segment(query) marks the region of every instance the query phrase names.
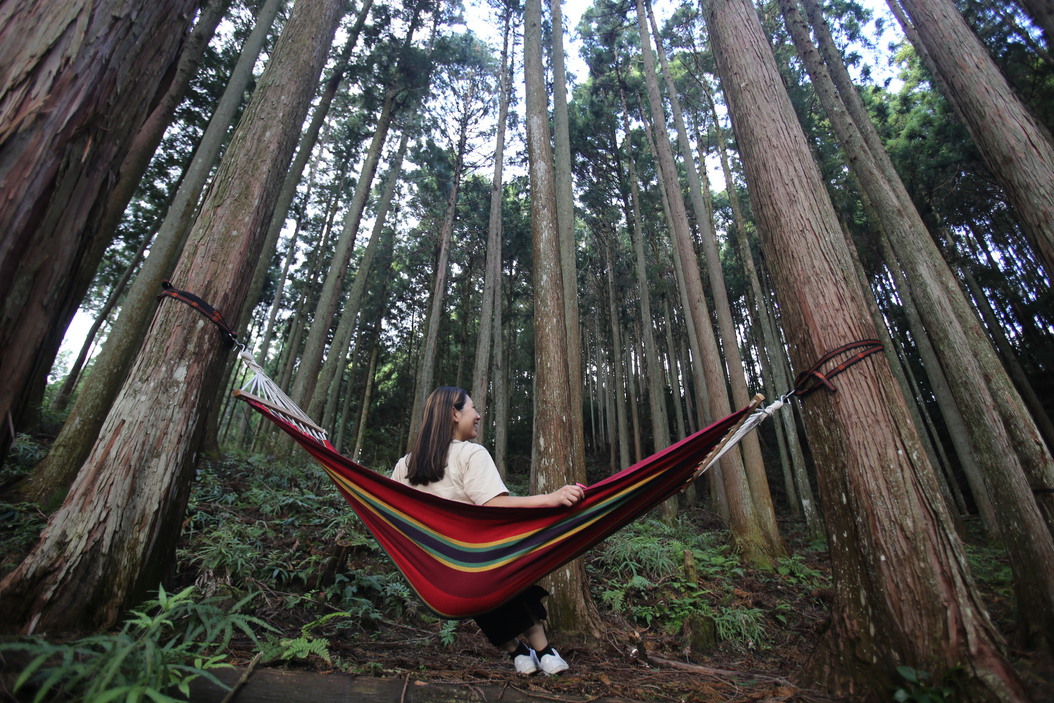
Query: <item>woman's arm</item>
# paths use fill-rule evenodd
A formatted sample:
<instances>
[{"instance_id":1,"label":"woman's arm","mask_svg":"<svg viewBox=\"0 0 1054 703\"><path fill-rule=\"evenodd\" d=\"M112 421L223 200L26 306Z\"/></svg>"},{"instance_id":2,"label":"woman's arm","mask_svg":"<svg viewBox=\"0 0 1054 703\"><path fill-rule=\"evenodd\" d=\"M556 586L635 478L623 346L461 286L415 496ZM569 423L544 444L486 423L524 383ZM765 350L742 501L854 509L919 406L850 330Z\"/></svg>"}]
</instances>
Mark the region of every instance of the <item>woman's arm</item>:
<instances>
[{"instance_id":1,"label":"woman's arm","mask_svg":"<svg viewBox=\"0 0 1054 703\"><path fill-rule=\"evenodd\" d=\"M512 496L507 494L498 495L488 501L483 505L497 507L570 507L576 504L584 498L584 489L578 485L566 485L550 493L523 497Z\"/></svg>"}]
</instances>

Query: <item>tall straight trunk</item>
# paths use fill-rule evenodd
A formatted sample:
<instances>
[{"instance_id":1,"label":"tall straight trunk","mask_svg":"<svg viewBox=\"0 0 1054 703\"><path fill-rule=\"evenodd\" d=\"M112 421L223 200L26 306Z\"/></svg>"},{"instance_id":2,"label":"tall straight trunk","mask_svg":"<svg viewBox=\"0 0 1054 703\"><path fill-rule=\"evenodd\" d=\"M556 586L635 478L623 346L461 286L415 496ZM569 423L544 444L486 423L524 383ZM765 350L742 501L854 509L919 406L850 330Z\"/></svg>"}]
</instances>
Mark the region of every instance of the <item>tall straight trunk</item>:
<instances>
[{"instance_id":1,"label":"tall straight trunk","mask_svg":"<svg viewBox=\"0 0 1054 703\"><path fill-rule=\"evenodd\" d=\"M425 320L421 353L417 360L416 392L414 396L413 412L410 416L410 438L416 434L417 424L425 412L425 402L435 383L435 364L440 336L440 328L447 291L447 278L450 260L450 248L457 208L457 199L461 192L461 180L464 176L465 157L468 146L468 132L470 127L480 116L480 104L476 103L475 85L467 85L467 92L458 99L463 111L456 116L457 139L451 146L454 151L454 161L450 181L450 192L447 197L447 206L437 243L438 249L431 295L429 299L428 315Z\"/></svg>"},{"instance_id":2,"label":"tall straight trunk","mask_svg":"<svg viewBox=\"0 0 1054 703\"><path fill-rule=\"evenodd\" d=\"M188 307L172 303L162 308L103 429L104 440L97 443L66 500L44 529L39 544L0 585L0 610L8 625L26 632L109 627L127 607L157 585L171 565L194 474L194 458L208 405L213 399L225 359L225 339L210 323ZM177 279L222 310L239 310L282 180L296 143L296 129L275 130L274 125L299 125L305 117L344 6L340 0L302 0L296 4L221 163L191 237L192 245L177 267Z\"/></svg>"},{"instance_id":3,"label":"tall straight trunk","mask_svg":"<svg viewBox=\"0 0 1054 703\"><path fill-rule=\"evenodd\" d=\"M506 126L511 95L510 46L510 35L512 31L512 14L510 5L506 5L503 14L503 35L499 87L499 106L495 139L494 160L490 194L487 247L484 276L483 296L472 378L472 397L478 411L485 417L490 383L491 358L494 335L500 332L500 325L496 328L494 321L496 311L500 311L501 299L501 273L503 177ZM482 442L487 424L482 424L478 441Z\"/></svg>"},{"instance_id":4,"label":"tall straight trunk","mask_svg":"<svg viewBox=\"0 0 1054 703\"><path fill-rule=\"evenodd\" d=\"M67 311L79 304L76 276L93 248L109 242L96 242L86 230L105 207L105 197L134 139L168 82L200 0L178 0L141 7L116 0L53 2L49 0L1 0L0 25L0 191L6 195L0 206L0 377L0 424L9 429L25 410L37 362L49 348L49 335L69 320ZM6 429L0 433L0 457L4 456L13 435Z\"/></svg>"},{"instance_id":5,"label":"tall straight trunk","mask_svg":"<svg viewBox=\"0 0 1054 703\"><path fill-rule=\"evenodd\" d=\"M615 408L616 428L612 441L618 445L619 463L612 468L616 470L631 466L629 446L630 437L627 413L626 393L627 385L625 376L626 372L623 356L623 342L614 282L612 255L614 233L610 232L611 236L605 238L601 245L604 251L606 275L606 289L608 304L608 313L611 335L611 364L613 372L612 388Z\"/></svg>"},{"instance_id":6,"label":"tall straight trunk","mask_svg":"<svg viewBox=\"0 0 1054 703\"><path fill-rule=\"evenodd\" d=\"M1054 278L1054 148L1050 134L1029 112L978 39L950 0L899 0L899 4L906 12L917 36L949 90L944 96L958 107L958 111L986 164L1005 191L1017 217L1050 278Z\"/></svg>"},{"instance_id":7,"label":"tall straight trunk","mask_svg":"<svg viewBox=\"0 0 1054 703\"><path fill-rule=\"evenodd\" d=\"M409 139L409 130L403 132L395 153L390 163L383 190L377 203L372 231L357 270L340 319L329 354L323 365L321 379L329 381L326 395L315 394L316 401L312 403L316 409L321 403L322 398L326 398L325 411L321 416L324 427L329 427L335 419L340 384L346 362L350 342L366 297L366 289L375 260L380 251L388 214L402 171L402 167Z\"/></svg>"},{"instance_id":8,"label":"tall straight trunk","mask_svg":"<svg viewBox=\"0 0 1054 703\"><path fill-rule=\"evenodd\" d=\"M576 247L574 220L574 203L566 89L566 76L563 43L562 0L549 0L552 24L553 112L553 129L555 180L563 289L563 299L567 337L567 352L572 414L569 418L574 444L573 460L580 466L585 466L584 425L582 391L581 331L578 301Z\"/></svg>"},{"instance_id":9,"label":"tall straight trunk","mask_svg":"<svg viewBox=\"0 0 1054 703\"><path fill-rule=\"evenodd\" d=\"M665 307L665 322L664 329L666 366L669 370L669 386L672 390L675 415L675 424L677 431L676 439L679 440L687 437L688 433L683 406L682 395L685 395L685 386L681 383L682 373L682 367L674 342L672 314L667 303Z\"/></svg>"},{"instance_id":10,"label":"tall straight trunk","mask_svg":"<svg viewBox=\"0 0 1054 703\"><path fill-rule=\"evenodd\" d=\"M640 310L646 369L649 389L649 403L654 451L658 451L670 445L669 424L665 402L665 386L662 376L652 322L653 318L644 247L640 199L640 190L635 161L627 147L625 154L627 164L630 207L625 217L632 223L631 227ZM620 81L620 102L622 110L623 131L628 135L630 131L628 109L625 100L624 91Z\"/></svg>"},{"instance_id":11,"label":"tall straight trunk","mask_svg":"<svg viewBox=\"0 0 1054 703\"><path fill-rule=\"evenodd\" d=\"M150 247L150 252L123 301L121 310L94 365L90 382L85 385L71 409L67 420L44 460L39 463L25 489L27 495L48 510L58 507L98 437L101 426L124 381L156 308L162 280L171 273L185 241L189 219L196 209L203 188L252 76L252 70L283 0L268 0L258 17L256 26L244 45L237 64L165 217Z\"/></svg>"},{"instance_id":12,"label":"tall straight trunk","mask_svg":"<svg viewBox=\"0 0 1054 703\"><path fill-rule=\"evenodd\" d=\"M374 344L371 351L366 377L361 409L359 414L354 448L351 456L354 461L359 461L364 442L369 410L372 399L378 354L380 345Z\"/></svg>"},{"instance_id":13,"label":"tall straight trunk","mask_svg":"<svg viewBox=\"0 0 1054 703\"><path fill-rule=\"evenodd\" d=\"M744 367L721 262L710 206L708 188L705 194L694 158L679 100L653 14L649 10L648 14L672 112L679 148L683 159L710 284L710 291L714 301L713 311L717 320L733 403L738 408L750 405L752 395L747 388ZM779 531L757 433L750 433L740 443L742 460L749 486L748 499L753 502L752 513L759 529L765 533L766 549L774 556L781 556L785 551ZM701 165L704 170L707 166L703 158ZM642 24L640 28L642 33L647 31Z\"/></svg>"},{"instance_id":14,"label":"tall straight trunk","mask_svg":"<svg viewBox=\"0 0 1054 703\"><path fill-rule=\"evenodd\" d=\"M312 111L311 117L300 138L298 149L285 179L263 247L264 254L254 272L246 303L246 309L242 310L239 318L247 322L262 290L270 267L270 253L275 250L290 207L293 202L304 171L314 150L333 101L342 83L349 64L351 54L358 42L359 37L374 0L364 0L353 26Z\"/></svg>"},{"instance_id":15,"label":"tall straight trunk","mask_svg":"<svg viewBox=\"0 0 1054 703\"><path fill-rule=\"evenodd\" d=\"M690 304L689 310L699 337L710 410L713 419L724 417L731 412L726 386L725 368L720 359L717 341L708 316L704 311L705 300L703 286L689 232L685 205L677 178L677 172L665 127L665 117L659 91L655 63L642 0L636 0L638 27L642 42L642 51L656 152L670 210L674 238ZM719 475L724 484L731 530L737 545L748 562L760 566L767 566L784 554L785 548L765 516L759 513L759 504L752 496L754 487L748 477L742 456L738 451L731 451L722 460ZM742 373L742 364L729 370L733 375ZM738 344L734 337L727 346Z\"/></svg>"},{"instance_id":16,"label":"tall straight trunk","mask_svg":"<svg viewBox=\"0 0 1054 703\"><path fill-rule=\"evenodd\" d=\"M424 412L425 402L435 383L435 372L439 335L439 330L445 302L450 250L468 136L469 120L468 112L460 116L458 128L458 141L455 147L455 161L452 172L450 191L448 195L445 214L439 235L437 259L427 317L424 323L422 348L418 363L415 397L408 438L414 437L418 423Z\"/></svg>"},{"instance_id":17,"label":"tall straight trunk","mask_svg":"<svg viewBox=\"0 0 1054 703\"><path fill-rule=\"evenodd\" d=\"M581 417L581 407L573 408L567 356L567 333L553 163L541 46L541 0L526 0L524 21L524 71L526 86L526 120L529 176L530 180L535 332L535 424L531 489L533 493L547 493L562 485L586 480L584 466L574 464L574 433L571 428L572 417ZM553 625L570 636L595 641L600 637L599 617L591 597L582 560L577 559L555 571L547 579L555 592L549 603Z\"/></svg>"},{"instance_id":18,"label":"tall straight trunk","mask_svg":"<svg viewBox=\"0 0 1054 703\"><path fill-rule=\"evenodd\" d=\"M747 236L747 224L729 161L723 130L718 120L717 110L708 85L702 85L715 127L717 146L727 193L733 213L734 229L728 233L737 246L757 312L755 317L761 329L764 348L761 352L762 364L767 367L775 386L771 393L773 399L793 386L786 367L786 357L782 340L776 328L766 294L763 290ZM789 457L792 489L787 492L796 498L810 534L815 537L823 536L823 525L809 480L807 468L792 408L778 417Z\"/></svg>"},{"instance_id":19,"label":"tall straight trunk","mask_svg":"<svg viewBox=\"0 0 1054 703\"><path fill-rule=\"evenodd\" d=\"M954 532L931 467L927 464L904 401L882 355L873 355L837 378L838 393L817 392L803 402L830 541L835 587L831 624L810 663L808 677L836 695L862 691L877 698L895 685L898 665L931 672L936 680L957 668L969 700L1026 700L1024 689L999 650L998 639L967 569L962 546ZM708 0L705 15L756 213L796 366L807 368L828 350L855 340L874 338L875 332L836 214L782 83L755 9L749 0Z\"/></svg>"},{"instance_id":20,"label":"tall straight trunk","mask_svg":"<svg viewBox=\"0 0 1054 703\"><path fill-rule=\"evenodd\" d=\"M886 177L877 162L886 154L869 151L860 132L871 127L870 120L862 127L853 122L810 41L794 0L780 0L790 29L852 169L871 205L882 235L889 238L890 267L903 266L907 279L911 281L911 296L933 344L932 348L942 367L955 379L949 390L968 429L974 455L984 474L986 486L999 512L1016 514L1017 519L998 521L1014 572L1017 598L1027 641L1054 643L1054 495L1034 494L1033 489L1054 486L1054 460L948 265L941 256L899 178Z\"/></svg>"},{"instance_id":21,"label":"tall straight trunk","mask_svg":"<svg viewBox=\"0 0 1054 703\"><path fill-rule=\"evenodd\" d=\"M381 110L370 146L360 171L352 201L345 217L333 255L332 262L325 277L291 394L292 398L311 413L318 405L315 396L322 366L327 339L335 317L354 248L358 230L394 115L396 97L399 91L398 87L391 87L386 90Z\"/></svg>"},{"instance_id":22,"label":"tall straight trunk","mask_svg":"<svg viewBox=\"0 0 1054 703\"><path fill-rule=\"evenodd\" d=\"M507 466L506 457L508 441L509 401L509 390L508 373L511 344L505 344L506 332L502 322L502 307L500 297L495 309L493 334L494 346L493 356L494 402L494 459L503 478L507 475Z\"/></svg>"},{"instance_id":23,"label":"tall straight trunk","mask_svg":"<svg viewBox=\"0 0 1054 703\"><path fill-rule=\"evenodd\" d=\"M705 328L702 335L697 332L695 317L709 318L709 312L704 298L693 299L688 289L686 267L694 268L693 264L684 262L681 249L678 243L677 227L674 222L669 193L661 177L658 184L664 217L666 221L672 245L671 252L673 263L672 267L686 327L686 341L691 353L684 355L693 368L699 369L700 379L705 373L704 366L711 357L704 357L703 350L704 336L709 327ZM705 384L697 384L696 391L701 397L700 402L694 403L696 426L701 427L709 423L711 418L708 400L708 393ZM655 136L650 126L643 131L650 150L657 159L658 151ZM694 248L689 263L695 260ZM642 119L647 123L648 119L646 114L642 114ZM693 310L696 306L700 307L698 314ZM698 280L698 269L694 274Z\"/></svg>"}]
</instances>

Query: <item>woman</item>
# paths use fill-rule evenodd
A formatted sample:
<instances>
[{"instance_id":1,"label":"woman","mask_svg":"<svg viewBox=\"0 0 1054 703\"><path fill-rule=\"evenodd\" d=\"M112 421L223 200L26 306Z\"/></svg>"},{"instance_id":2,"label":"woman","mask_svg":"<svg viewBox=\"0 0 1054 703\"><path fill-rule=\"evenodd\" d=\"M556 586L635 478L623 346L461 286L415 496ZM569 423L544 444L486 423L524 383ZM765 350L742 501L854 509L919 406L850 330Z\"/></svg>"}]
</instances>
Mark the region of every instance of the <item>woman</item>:
<instances>
[{"instance_id":1,"label":"woman","mask_svg":"<svg viewBox=\"0 0 1054 703\"><path fill-rule=\"evenodd\" d=\"M571 507L584 498L583 488L576 485L566 485L551 493L526 497L510 496L488 451L481 445L470 441L478 436L480 416L468 394L462 389L446 386L435 390L427 400L422 421L408 455L399 460L391 477L418 489L447 499L480 505L519 507ZM569 666L549 644L542 623L547 613L540 600L549 593L536 584L496 610L477 616L475 620L491 643L508 653L518 674L533 674L540 670L552 675L566 670Z\"/></svg>"}]
</instances>

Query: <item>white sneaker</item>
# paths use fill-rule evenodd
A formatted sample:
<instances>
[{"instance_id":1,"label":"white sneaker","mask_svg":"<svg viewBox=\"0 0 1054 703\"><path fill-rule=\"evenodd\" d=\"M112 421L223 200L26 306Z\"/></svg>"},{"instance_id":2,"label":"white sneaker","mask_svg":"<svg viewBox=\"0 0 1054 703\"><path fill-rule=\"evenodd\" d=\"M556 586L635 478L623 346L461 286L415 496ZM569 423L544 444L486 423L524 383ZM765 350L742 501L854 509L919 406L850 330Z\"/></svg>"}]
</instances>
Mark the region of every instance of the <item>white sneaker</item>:
<instances>
[{"instance_id":1,"label":"white sneaker","mask_svg":"<svg viewBox=\"0 0 1054 703\"><path fill-rule=\"evenodd\" d=\"M534 674L539 671L539 661L536 652L529 648L529 654L520 654L513 657L514 666L517 673L523 675L529 675Z\"/></svg>"},{"instance_id":2,"label":"white sneaker","mask_svg":"<svg viewBox=\"0 0 1054 703\"><path fill-rule=\"evenodd\" d=\"M551 653L542 654L537 660L542 671L549 675L555 675L569 669L569 665L559 654L555 649L551 649Z\"/></svg>"}]
</instances>

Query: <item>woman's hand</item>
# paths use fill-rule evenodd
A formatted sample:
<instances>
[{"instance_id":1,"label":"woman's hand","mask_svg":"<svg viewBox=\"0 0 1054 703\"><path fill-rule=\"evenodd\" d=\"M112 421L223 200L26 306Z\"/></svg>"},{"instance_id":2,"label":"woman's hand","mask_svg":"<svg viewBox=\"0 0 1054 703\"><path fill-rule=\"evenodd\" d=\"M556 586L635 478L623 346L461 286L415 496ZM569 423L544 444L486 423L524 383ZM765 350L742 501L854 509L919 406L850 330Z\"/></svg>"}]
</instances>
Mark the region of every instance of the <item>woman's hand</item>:
<instances>
[{"instance_id":1,"label":"woman's hand","mask_svg":"<svg viewBox=\"0 0 1054 703\"><path fill-rule=\"evenodd\" d=\"M578 485L566 485L546 495L551 501L550 505L553 507L572 507L584 498L584 491L582 487Z\"/></svg>"},{"instance_id":2,"label":"woman's hand","mask_svg":"<svg viewBox=\"0 0 1054 703\"><path fill-rule=\"evenodd\" d=\"M570 507L575 505L584 498L584 490L582 485L566 485L550 493L523 497L517 497L504 494L495 497L483 504L495 507Z\"/></svg>"}]
</instances>

